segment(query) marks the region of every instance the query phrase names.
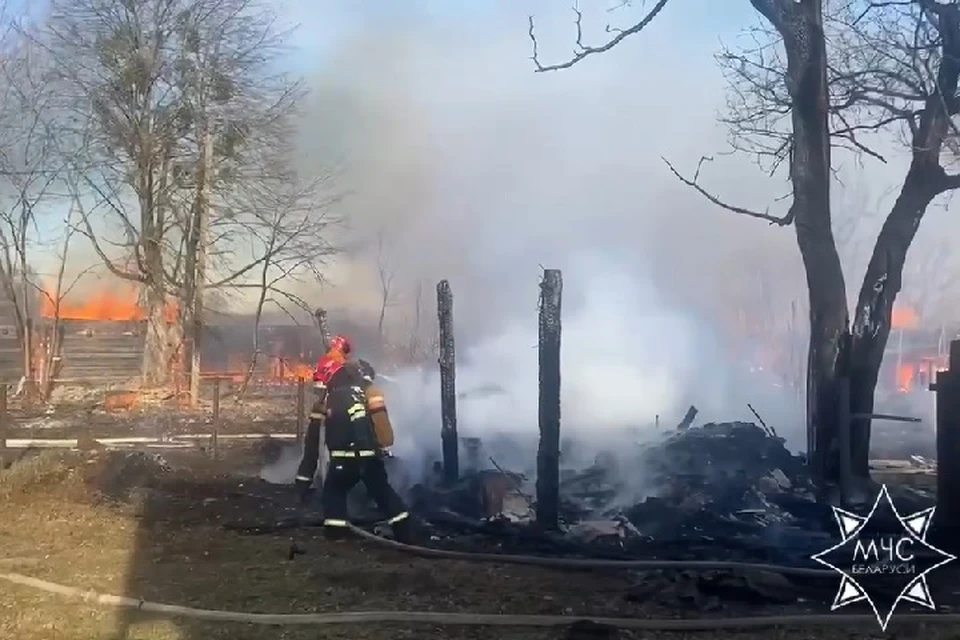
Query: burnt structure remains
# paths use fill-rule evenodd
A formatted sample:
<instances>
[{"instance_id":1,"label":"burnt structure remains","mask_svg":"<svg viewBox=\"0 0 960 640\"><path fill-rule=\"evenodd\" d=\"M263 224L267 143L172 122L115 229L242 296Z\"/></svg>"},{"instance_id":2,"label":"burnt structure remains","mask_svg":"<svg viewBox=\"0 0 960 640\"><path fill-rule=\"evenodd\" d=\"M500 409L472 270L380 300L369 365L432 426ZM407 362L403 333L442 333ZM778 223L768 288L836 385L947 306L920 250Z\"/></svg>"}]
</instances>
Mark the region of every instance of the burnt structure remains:
<instances>
[{"instance_id":1,"label":"burnt structure remains","mask_svg":"<svg viewBox=\"0 0 960 640\"><path fill-rule=\"evenodd\" d=\"M538 416L540 437L537 462L537 522L545 529L557 529L559 524L559 467L560 445L560 365L562 276L560 270L546 269L542 278L539 311L539 395Z\"/></svg>"},{"instance_id":2,"label":"burnt structure remains","mask_svg":"<svg viewBox=\"0 0 960 640\"><path fill-rule=\"evenodd\" d=\"M441 437L443 472L445 481L449 484L455 483L459 476L458 439L456 407L456 368L455 341L453 325L453 297L450 285L446 279L437 284L437 301L440 353L439 357L441 405Z\"/></svg>"}]
</instances>

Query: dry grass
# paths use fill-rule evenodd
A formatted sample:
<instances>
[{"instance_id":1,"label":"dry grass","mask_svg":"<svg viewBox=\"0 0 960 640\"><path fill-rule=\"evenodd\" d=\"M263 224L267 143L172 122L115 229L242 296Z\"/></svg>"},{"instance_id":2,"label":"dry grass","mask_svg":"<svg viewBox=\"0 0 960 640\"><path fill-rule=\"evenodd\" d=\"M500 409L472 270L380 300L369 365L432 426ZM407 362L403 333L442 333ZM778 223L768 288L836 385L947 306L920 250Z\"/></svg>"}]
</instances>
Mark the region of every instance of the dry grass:
<instances>
[{"instance_id":1,"label":"dry grass","mask_svg":"<svg viewBox=\"0 0 960 640\"><path fill-rule=\"evenodd\" d=\"M0 470L0 499L11 500L18 494L25 494L29 492L35 492L61 485L74 471L74 467L69 464L68 457L57 451L44 451L35 455L27 456L16 462L6 469Z\"/></svg>"},{"instance_id":2,"label":"dry grass","mask_svg":"<svg viewBox=\"0 0 960 640\"><path fill-rule=\"evenodd\" d=\"M630 603L624 599L625 576L562 573L527 567L510 567L421 560L352 542L326 543L303 531L294 537L309 553L288 562L289 536L243 536L203 523L199 516L214 507L209 498L199 498L190 506L171 502L156 488L135 491L135 503L112 504L95 497L87 486L96 464L71 455L43 454L1 472L0 558L22 558L30 561L0 563L0 568L76 587L195 607L285 613L383 609L632 616L654 617L678 614L646 603ZM216 640L337 638L363 640L464 638L541 639L564 637L558 630L359 626L313 627L265 627L224 623L200 623L90 607L27 588L4 584L0 590L0 638L31 640ZM883 637L871 628L858 632L801 630L744 634L723 633L724 638ZM955 636L937 629L899 635L933 640ZM680 637L684 635L647 633L619 637Z\"/></svg>"}]
</instances>

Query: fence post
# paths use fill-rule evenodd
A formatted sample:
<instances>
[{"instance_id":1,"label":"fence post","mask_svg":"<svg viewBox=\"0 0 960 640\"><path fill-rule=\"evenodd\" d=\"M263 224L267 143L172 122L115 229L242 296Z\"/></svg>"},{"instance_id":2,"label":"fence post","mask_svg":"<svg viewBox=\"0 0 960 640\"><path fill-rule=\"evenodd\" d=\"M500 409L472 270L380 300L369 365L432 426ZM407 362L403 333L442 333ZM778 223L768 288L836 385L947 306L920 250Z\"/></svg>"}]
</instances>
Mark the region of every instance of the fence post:
<instances>
[{"instance_id":1,"label":"fence post","mask_svg":"<svg viewBox=\"0 0 960 640\"><path fill-rule=\"evenodd\" d=\"M448 485L456 482L459 477L459 441L457 428L455 342L453 326L453 297L449 281L443 280L437 284L437 302L439 329L439 359L441 394L441 400L443 479Z\"/></svg>"},{"instance_id":2,"label":"fence post","mask_svg":"<svg viewBox=\"0 0 960 640\"><path fill-rule=\"evenodd\" d=\"M219 439L220 413L220 402L221 382L220 378L214 378L213 396L212 403L212 424L211 445L212 455L214 459L219 459Z\"/></svg>"},{"instance_id":3,"label":"fence post","mask_svg":"<svg viewBox=\"0 0 960 640\"><path fill-rule=\"evenodd\" d=\"M0 469L5 462L5 455L7 451L7 444L9 420L8 411L8 384L0 384Z\"/></svg>"},{"instance_id":4,"label":"fence post","mask_svg":"<svg viewBox=\"0 0 960 640\"><path fill-rule=\"evenodd\" d=\"M937 505L935 513L935 528L949 540L960 530L960 466L955 461L960 460L960 340L953 340L950 344L948 367L946 371L938 372L936 382L931 387L936 393L937 498Z\"/></svg>"},{"instance_id":5,"label":"fence post","mask_svg":"<svg viewBox=\"0 0 960 640\"><path fill-rule=\"evenodd\" d=\"M305 380L302 376L298 377L297 392L296 428L295 429L296 441L298 445L303 445L303 427L305 420Z\"/></svg>"},{"instance_id":6,"label":"fence post","mask_svg":"<svg viewBox=\"0 0 960 640\"><path fill-rule=\"evenodd\" d=\"M559 527L559 468L560 446L560 366L562 275L559 270L546 269L540 284L539 329L539 440L536 491L537 495L536 516L538 524L544 529L555 530Z\"/></svg>"}]
</instances>

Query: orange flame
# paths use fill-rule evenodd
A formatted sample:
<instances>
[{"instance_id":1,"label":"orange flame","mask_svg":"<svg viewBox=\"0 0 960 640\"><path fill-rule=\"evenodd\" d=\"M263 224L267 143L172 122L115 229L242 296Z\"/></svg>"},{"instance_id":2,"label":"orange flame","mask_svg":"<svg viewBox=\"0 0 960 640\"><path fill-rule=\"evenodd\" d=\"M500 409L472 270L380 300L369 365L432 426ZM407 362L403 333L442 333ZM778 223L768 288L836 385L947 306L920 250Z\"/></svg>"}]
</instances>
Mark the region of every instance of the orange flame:
<instances>
[{"instance_id":1,"label":"orange flame","mask_svg":"<svg viewBox=\"0 0 960 640\"><path fill-rule=\"evenodd\" d=\"M308 381L312 379L314 366L308 362L290 360L275 356L265 356L261 355L257 361L268 364L265 371L257 367L260 372L253 375L253 380L258 382L275 383L287 383L296 382L301 378ZM223 370L209 370L204 372L204 376L221 378L239 384L243 382L248 374L250 363L249 357L242 354L231 354L228 358L227 367Z\"/></svg>"},{"instance_id":2,"label":"orange flame","mask_svg":"<svg viewBox=\"0 0 960 640\"><path fill-rule=\"evenodd\" d=\"M897 368L896 375L896 383L898 391L904 393L911 391L913 385L915 374L915 366L911 364L902 364Z\"/></svg>"},{"instance_id":3,"label":"orange flame","mask_svg":"<svg viewBox=\"0 0 960 640\"><path fill-rule=\"evenodd\" d=\"M63 299L58 306L54 303L55 294L43 295L40 312L43 317L50 318L59 317L66 320L111 321L142 321L147 319L147 312L139 303L139 292L136 286L128 286L111 291L99 291L85 297L83 301ZM177 318L177 305L171 301L165 305L164 315L167 322L175 322Z\"/></svg>"},{"instance_id":4,"label":"orange flame","mask_svg":"<svg viewBox=\"0 0 960 640\"><path fill-rule=\"evenodd\" d=\"M314 367L305 363L285 360L274 356L271 361L270 377L277 380L285 380L294 381L302 378L308 380L312 378Z\"/></svg>"},{"instance_id":5,"label":"orange flame","mask_svg":"<svg viewBox=\"0 0 960 640\"><path fill-rule=\"evenodd\" d=\"M919 315L913 307L906 305L894 305L891 321L891 328L896 329L911 329L916 328L919 324Z\"/></svg>"}]
</instances>

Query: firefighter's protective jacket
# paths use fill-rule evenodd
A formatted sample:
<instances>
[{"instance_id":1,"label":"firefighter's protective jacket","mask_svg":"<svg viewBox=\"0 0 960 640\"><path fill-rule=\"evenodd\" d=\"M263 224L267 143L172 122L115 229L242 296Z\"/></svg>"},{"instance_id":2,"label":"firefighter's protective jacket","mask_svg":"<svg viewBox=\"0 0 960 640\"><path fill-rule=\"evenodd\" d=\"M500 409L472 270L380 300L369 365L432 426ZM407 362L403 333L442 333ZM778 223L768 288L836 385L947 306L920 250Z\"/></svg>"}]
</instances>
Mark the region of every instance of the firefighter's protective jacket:
<instances>
[{"instance_id":1,"label":"firefighter's protective jacket","mask_svg":"<svg viewBox=\"0 0 960 640\"><path fill-rule=\"evenodd\" d=\"M303 457L297 471L296 480L301 487L312 485L319 462L321 432L326 425L324 442L333 457L344 455L374 455L394 444L394 436L383 393L379 386L372 382L374 374L369 364L362 361L347 363L330 379L329 383L315 382L315 401L309 416L310 420L305 437Z\"/></svg>"},{"instance_id":2,"label":"firefighter's protective jacket","mask_svg":"<svg viewBox=\"0 0 960 640\"><path fill-rule=\"evenodd\" d=\"M393 445L394 437L382 390L372 382L373 374L370 366L362 361L358 363L348 363L331 378L326 396L326 445L334 458L339 452L375 453Z\"/></svg>"}]
</instances>

